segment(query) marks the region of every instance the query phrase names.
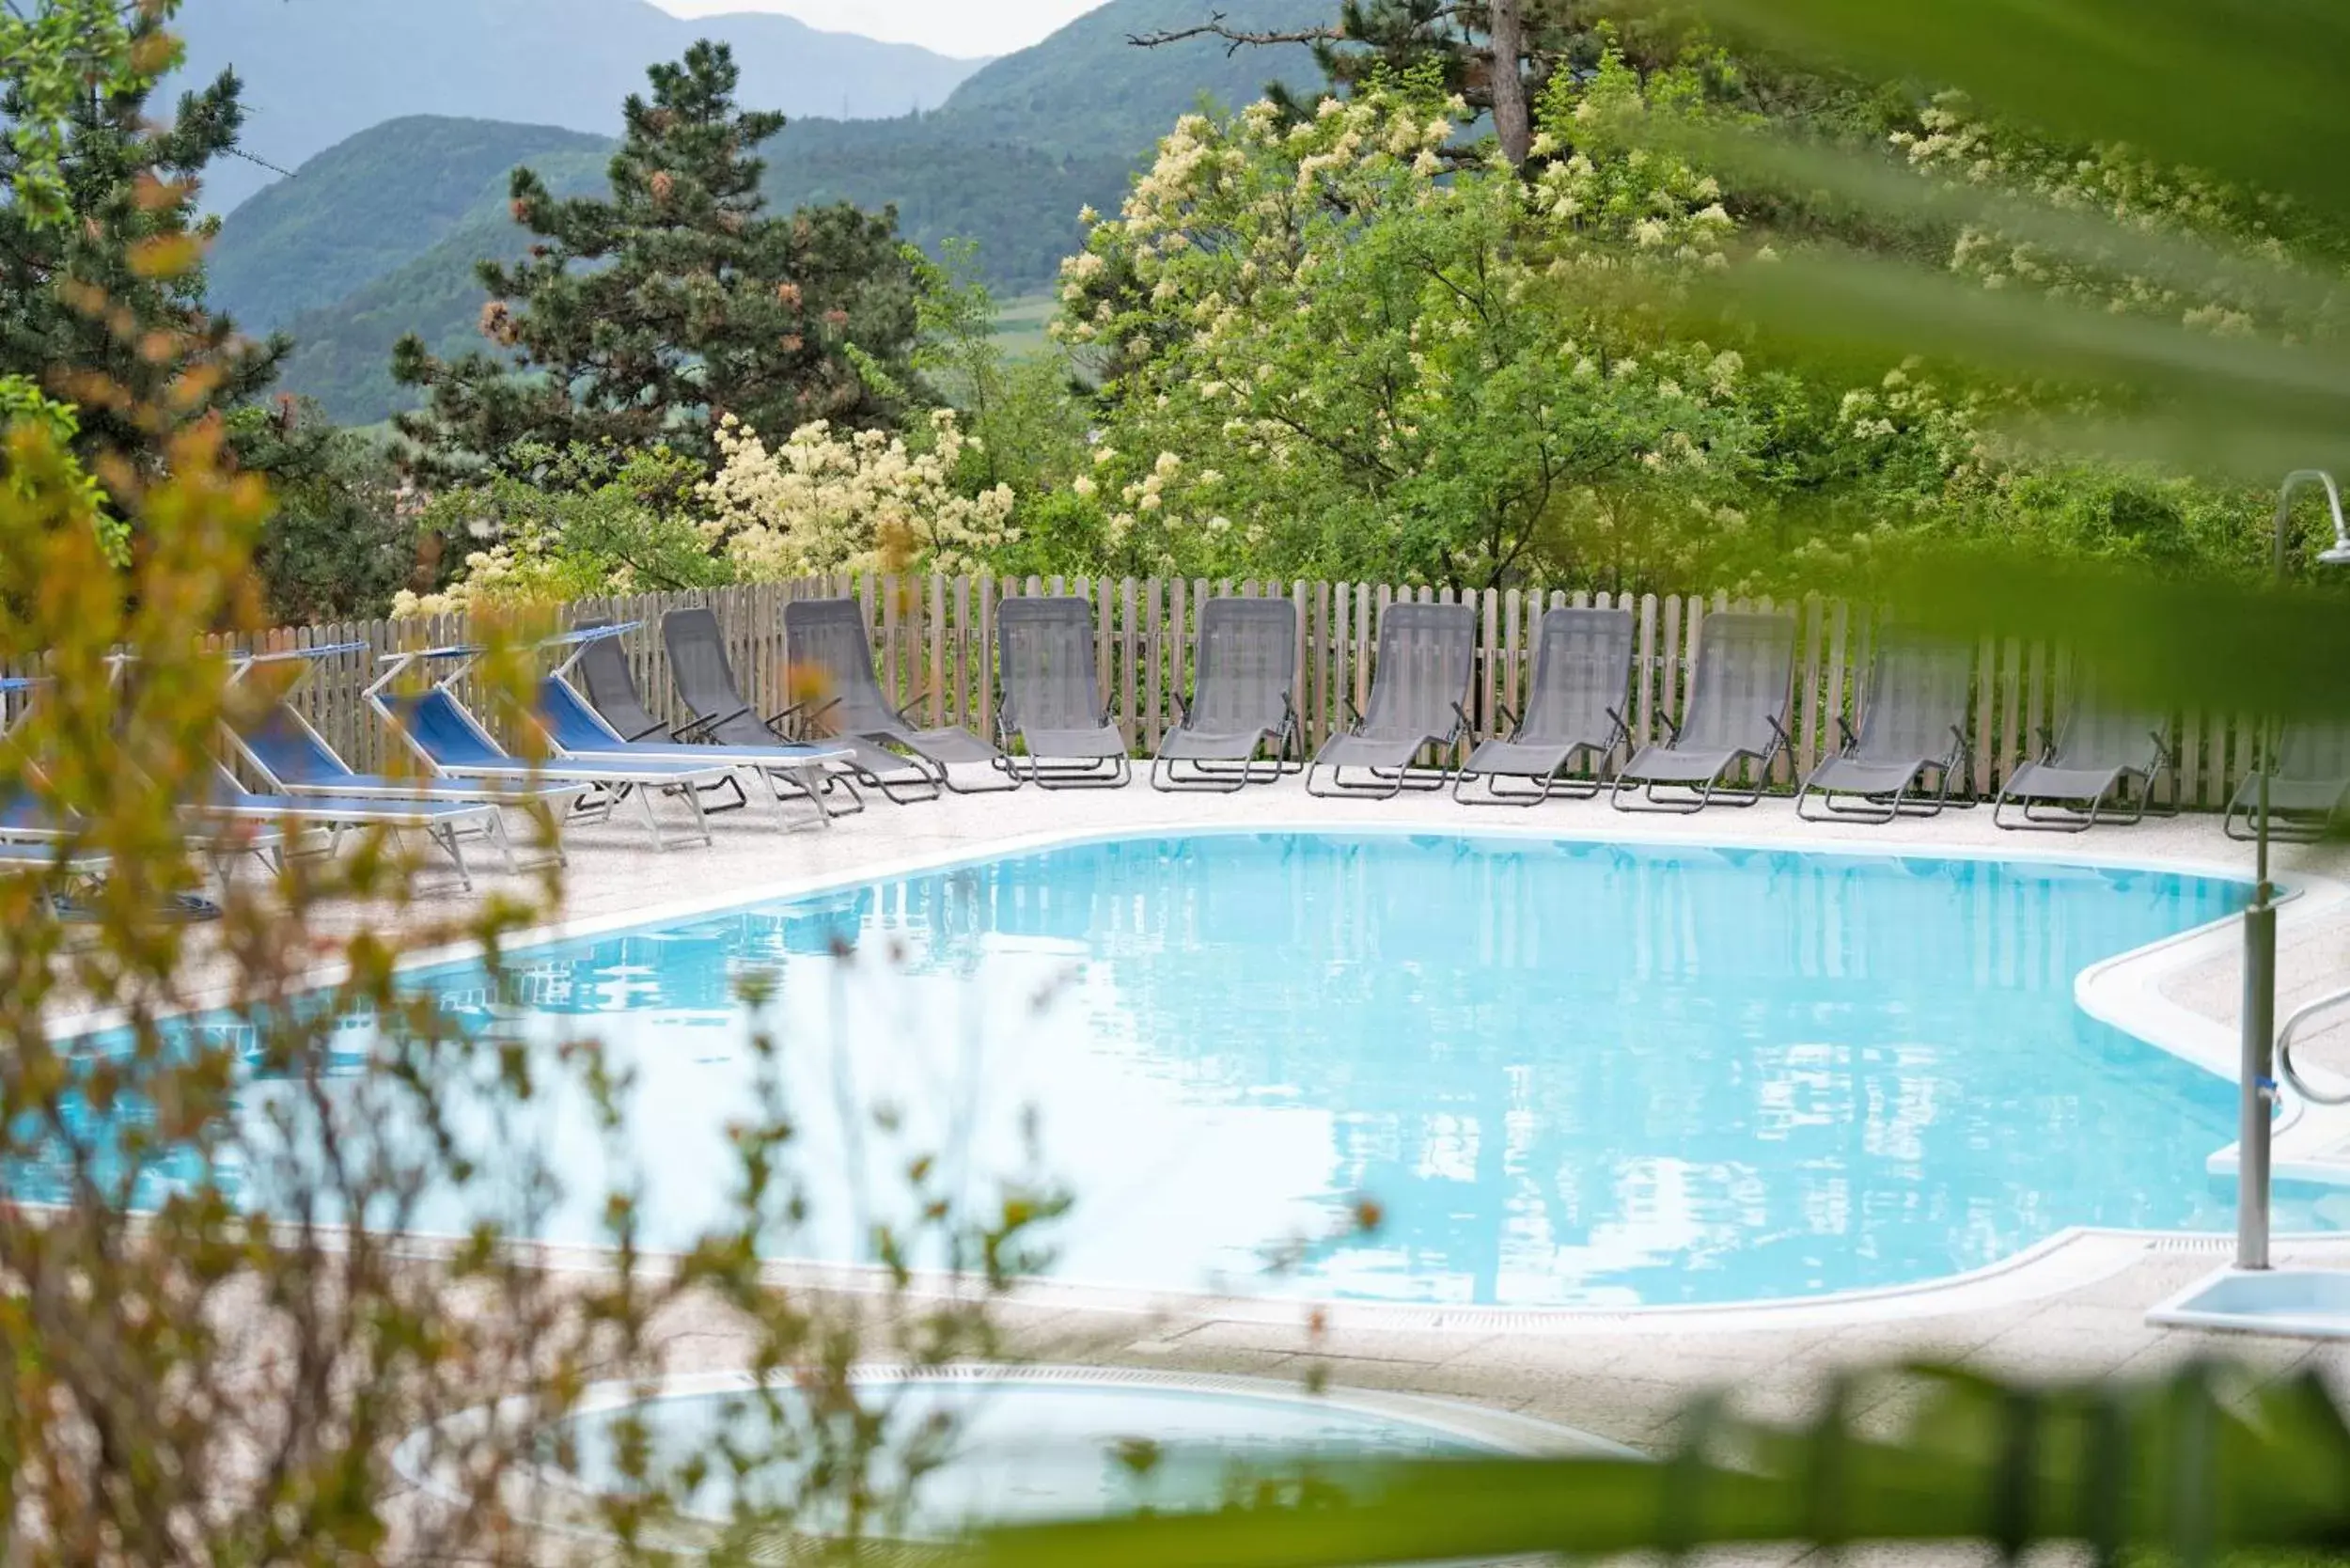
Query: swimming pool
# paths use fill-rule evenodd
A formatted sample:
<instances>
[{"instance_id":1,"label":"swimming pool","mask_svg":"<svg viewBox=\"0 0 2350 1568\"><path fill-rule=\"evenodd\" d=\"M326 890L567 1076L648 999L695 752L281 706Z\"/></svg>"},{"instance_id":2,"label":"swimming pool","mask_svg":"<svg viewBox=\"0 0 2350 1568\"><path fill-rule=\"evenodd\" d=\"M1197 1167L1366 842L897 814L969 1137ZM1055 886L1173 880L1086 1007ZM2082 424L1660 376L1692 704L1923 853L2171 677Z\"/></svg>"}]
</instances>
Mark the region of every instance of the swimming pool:
<instances>
[{"instance_id":1,"label":"swimming pool","mask_svg":"<svg viewBox=\"0 0 2350 1568\"><path fill-rule=\"evenodd\" d=\"M869 1366L853 1374L859 1401L893 1437L880 1446L869 1484L875 1498L912 1500L911 1512L880 1527L901 1541L947 1541L978 1527L1136 1513L1213 1511L1253 1484L1319 1472L1325 1486L1339 1484L1328 1465L1371 1460L1547 1454L1633 1455L1591 1435L1519 1415L1420 1396L1346 1388L1310 1391L1292 1382L1094 1367L1011 1367L963 1364L932 1372ZM542 1435L540 1466L514 1491L525 1517L560 1529L595 1528L585 1501L634 1489L618 1457L623 1443L642 1444L644 1473L661 1475L728 1440L738 1452L776 1456L739 1477L719 1465L677 1498L683 1524L724 1525L744 1507L762 1513L796 1512L795 1526L815 1534L838 1529L838 1498L807 1499L810 1413L795 1387L776 1387L773 1415L753 1399L748 1376L726 1374L677 1378L649 1398L632 1386L589 1388L574 1412ZM417 1433L393 1462L411 1480L460 1501L432 1461L432 1435ZM916 1488L895 1463L917 1433L949 1432L952 1436ZM471 1411L450 1422L452 1437L475 1428L484 1414Z\"/></svg>"},{"instance_id":2,"label":"swimming pool","mask_svg":"<svg viewBox=\"0 0 2350 1568\"><path fill-rule=\"evenodd\" d=\"M774 1251L853 1261L865 1220L843 1172L883 1173L863 1107L891 1105L908 1139L949 1150L972 1184L1019 1162L1024 1112L1032 1108L1044 1164L1075 1192L1056 1273L1082 1283L1439 1304L1611 1308L1778 1299L1921 1282L1999 1262L2073 1225L2224 1230L2233 1195L2204 1165L2233 1135L2232 1085L2081 1013L2073 980L2088 964L2235 912L2245 887L2198 876L2033 863L1381 834L1208 833L1075 843L553 947L521 958L517 996L495 1002L464 964L418 975L451 1012L531 1041L590 1032L639 1077L629 1141L645 1158L645 1245L679 1245L718 1215L732 1179L723 1130L751 1090L744 977L768 982L815 1217ZM603 1166L585 1104L557 1095L536 1113L579 1190L532 1220L545 1240L596 1242ZM2332 1229L2350 1219L2350 1198L2280 1187L2280 1228ZM420 1228L459 1232L468 1216L426 1205Z\"/></svg>"}]
</instances>

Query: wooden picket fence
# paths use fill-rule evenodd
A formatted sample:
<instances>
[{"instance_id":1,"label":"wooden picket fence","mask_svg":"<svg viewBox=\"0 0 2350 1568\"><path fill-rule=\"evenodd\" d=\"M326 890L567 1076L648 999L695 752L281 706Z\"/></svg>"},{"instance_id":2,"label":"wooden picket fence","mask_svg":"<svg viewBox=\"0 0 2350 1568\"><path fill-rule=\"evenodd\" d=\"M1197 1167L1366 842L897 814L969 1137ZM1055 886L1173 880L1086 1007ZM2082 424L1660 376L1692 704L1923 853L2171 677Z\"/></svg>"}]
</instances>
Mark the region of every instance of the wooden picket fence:
<instances>
[{"instance_id":1,"label":"wooden picket fence","mask_svg":"<svg viewBox=\"0 0 2350 1568\"><path fill-rule=\"evenodd\" d=\"M584 601L564 608L567 624L596 616L640 625L624 642L641 689L657 715L679 717L658 627L667 610L703 604L715 612L747 699L773 713L791 702L781 609L795 598L854 596L862 605L883 687L929 724L959 724L993 735L995 606L1008 596L1072 593L1093 604L1103 699L1137 755L1148 755L1178 714L1173 693L1188 690L1198 607L1214 596L1288 597L1299 609L1297 710L1312 746L1347 722L1346 702L1367 706L1379 617L1393 602L1472 603L1481 627L1473 712L1480 737L1505 729L1529 674L1535 629L1543 609L1568 604L1630 607L1637 622L1635 681L1628 716L1636 744L1663 736L1665 716L1678 714L1705 616L1731 608L1772 609L1770 599L1506 589L1469 592L1354 583L875 575ZM357 650L321 660L301 700L312 721L363 771L382 764L387 739L359 699L385 652L466 641L463 617L330 623L276 631L259 640L263 650L356 644ZM2040 732L2059 720L2071 685L2070 661L2060 649L2011 640L1979 647L1972 717L1975 791L1986 793L2040 746ZM1814 595L1778 604L1799 618L1794 763L1776 770L1784 785L1837 747L1839 717L1855 723L1876 627L1867 610ZM2245 714L2178 714L2182 749L2176 789L2188 808L2219 808L2251 767L2254 726Z\"/></svg>"}]
</instances>

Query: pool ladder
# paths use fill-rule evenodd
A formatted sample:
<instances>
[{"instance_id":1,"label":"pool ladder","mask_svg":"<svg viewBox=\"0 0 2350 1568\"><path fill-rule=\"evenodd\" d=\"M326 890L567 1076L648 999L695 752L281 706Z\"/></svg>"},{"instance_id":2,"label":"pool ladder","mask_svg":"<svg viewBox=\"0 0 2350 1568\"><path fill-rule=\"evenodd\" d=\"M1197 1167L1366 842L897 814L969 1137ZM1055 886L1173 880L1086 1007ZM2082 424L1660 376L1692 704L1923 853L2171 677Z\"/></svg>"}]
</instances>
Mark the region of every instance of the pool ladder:
<instances>
[{"instance_id":1,"label":"pool ladder","mask_svg":"<svg viewBox=\"0 0 2350 1568\"><path fill-rule=\"evenodd\" d=\"M2321 1106L2338 1106L2350 1104L2350 1088L2333 1095L2319 1091L2303 1077L2294 1064L2293 1050L2302 1027L2315 1017L2350 1002L2350 988L2315 999L2294 1011L2279 1030L2276 1050L2276 1063L2280 1078L2306 1101ZM2265 1086L2265 1091L2273 1097L2274 1086Z\"/></svg>"}]
</instances>

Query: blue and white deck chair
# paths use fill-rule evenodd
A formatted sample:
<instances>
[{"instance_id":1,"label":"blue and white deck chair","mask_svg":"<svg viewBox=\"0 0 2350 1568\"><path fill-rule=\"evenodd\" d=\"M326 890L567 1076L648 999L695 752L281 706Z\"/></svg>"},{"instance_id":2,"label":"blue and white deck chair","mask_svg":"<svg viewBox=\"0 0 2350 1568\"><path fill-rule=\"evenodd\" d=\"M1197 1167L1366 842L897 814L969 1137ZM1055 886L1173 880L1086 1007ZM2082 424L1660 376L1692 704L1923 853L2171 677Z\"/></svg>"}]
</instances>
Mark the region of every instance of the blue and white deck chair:
<instances>
[{"instance_id":1,"label":"blue and white deck chair","mask_svg":"<svg viewBox=\"0 0 2350 1568\"><path fill-rule=\"evenodd\" d=\"M111 856L84 846L89 824L76 814L24 792L0 792L0 859L10 869L25 869L45 861L52 866L61 864L70 875L86 882L99 882L111 867ZM250 853L274 869L285 843L278 824L209 821L182 807L188 846L207 857L214 877L224 887L232 880L237 860ZM46 678L0 678L0 701L10 709L0 737L9 735L31 711L31 694L47 683ZM191 894L170 903L163 913L174 919L216 917L220 910L209 900ZM39 764L27 758L25 772L39 774ZM119 675L122 662L115 660L111 675Z\"/></svg>"},{"instance_id":2,"label":"blue and white deck chair","mask_svg":"<svg viewBox=\"0 0 2350 1568\"><path fill-rule=\"evenodd\" d=\"M689 806L694 823L694 840L706 845L713 840L702 792L724 784L733 771L728 766L656 760L529 760L510 754L450 690L487 651L478 646L463 645L384 655L384 669L364 694L367 702L438 777L481 783L532 785L554 781L573 793L572 820L607 821L624 799L634 798L640 805L653 847L666 850L677 843L664 831L651 801L655 793L676 797ZM415 677L433 676L421 689L413 686Z\"/></svg>"},{"instance_id":3,"label":"blue and white deck chair","mask_svg":"<svg viewBox=\"0 0 2350 1568\"><path fill-rule=\"evenodd\" d=\"M390 835L396 845L403 832L421 832L452 861L462 885L469 892L474 885L463 846L467 839L480 839L498 852L509 873L520 870L500 807L493 801L272 793L250 791L223 764L211 800L188 808L189 816L205 823L258 823L321 833L326 840L322 853L332 856L348 832L380 829Z\"/></svg>"},{"instance_id":4,"label":"blue and white deck chair","mask_svg":"<svg viewBox=\"0 0 2350 1568\"><path fill-rule=\"evenodd\" d=\"M730 767L727 784L735 796L729 805L707 808L713 811L737 808L748 802L741 778L746 773L764 784L778 809L788 801L805 800L816 806L820 825L830 825L833 813L824 806L828 765L849 765L854 753L842 744L719 745L625 738L572 682L572 671L594 651L618 653L617 640L642 623L587 625L540 645L562 655L540 684L536 714L555 753L567 761L654 760Z\"/></svg>"},{"instance_id":5,"label":"blue and white deck chair","mask_svg":"<svg viewBox=\"0 0 2350 1568\"><path fill-rule=\"evenodd\" d=\"M421 772L403 775L363 774L352 767L301 713L290 699L326 660L346 654L367 654L369 645L356 641L241 657L231 667L228 681L232 688L259 671L293 668L292 677L259 716L241 726L224 725L227 745L271 792L289 795L327 795L344 799L431 800L514 805L564 802L581 792L578 787L542 780L538 785L450 779Z\"/></svg>"}]
</instances>

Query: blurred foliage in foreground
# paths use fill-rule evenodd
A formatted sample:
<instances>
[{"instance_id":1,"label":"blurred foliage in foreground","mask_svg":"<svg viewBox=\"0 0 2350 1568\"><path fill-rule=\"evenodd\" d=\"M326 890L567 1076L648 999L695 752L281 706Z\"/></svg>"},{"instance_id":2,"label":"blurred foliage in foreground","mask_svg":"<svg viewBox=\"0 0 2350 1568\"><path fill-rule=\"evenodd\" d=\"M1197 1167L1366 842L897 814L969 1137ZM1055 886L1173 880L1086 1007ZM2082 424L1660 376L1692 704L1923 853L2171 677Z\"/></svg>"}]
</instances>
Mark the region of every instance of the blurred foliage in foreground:
<instances>
[{"instance_id":1,"label":"blurred foliage in foreground","mask_svg":"<svg viewBox=\"0 0 2350 1568\"><path fill-rule=\"evenodd\" d=\"M1897 231L1928 211L1967 226L1959 261L1848 244L1833 226L1755 266L1703 267L1693 280L1637 296L1691 322L1745 323L1777 353L1826 365L1921 354L1972 375L2070 392L2043 400L2038 439L2062 448L2194 461L2248 477L2350 461L2350 349L2341 334L2341 264L2296 256L2267 230L2350 216L2350 105L2332 78L2350 51L2350 15L2314 0L2048 0L1967 7L1918 0L1701 0L1733 41L1823 69L1966 95L1942 104L1915 180L1876 156L1749 120L1673 118L1627 102L1638 157L1705 155L1841 208L1842 223ZM2350 1426L2315 1374L2266 1385L2197 1366L2158 1383L2041 1389L1935 1372L1901 1419L1888 1418L1866 1379L1838 1385L1816 1421L1798 1431L1747 1424L1700 1405L1677 1453L1653 1466L1602 1459L1457 1461L1391 1466L1266 1495L1215 1516L1077 1523L999 1533L979 1554L989 1568L1098 1564L1283 1568L1662 1551L1740 1544L1971 1543L2013 1554L2045 1542L2082 1546L2102 1565L2154 1553L2191 1565L2224 1552L2350 1547ZM2167 702L2350 717L2350 619L2329 595L2088 569L1990 541L1962 551L1906 541L1847 569L1898 612L1957 636L2050 636L2096 665L2108 684ZM2253 227L2228 239L2166 217L2161 201L2069 199L2062 168L2017 181L1994 125L2031 126L2042 145L2084 144L2078 170L2110 169L2119 184L2170 167L2189 207L2250 211ZM1155 280L1219 264L1186 243L1173 259L1129 227L1098 239L1072 305L1146 298ZM1922 171L1954 152L1958 179L1931 181ZM1144 363L1149 343L1119 337L1112 350Z\"/></svg>"},{"instance_id":2,"label":"blurred foliage in foreground","mask_svg":"<svg viewBox=\"0 0 2350 1568\"><path fill-rule=\"evenodd\" d=\"M504 945L562 907L548 807L522 799L533 855L480 897L461 898L381 827L329 835L316 816L229 820L217 813L221 725L257 718L268 678L231 682L226 646L261 624L252 561L274 502L267 481L232 463L230 419L215 400L236 371L205 353L207 321L158 326L112 297L109 274L70 274L66 279L108 343L70 365L96 430L21 380L0 381L0 653L9 672L0 764L0 1557L13 1563L540 1560L509 1505L524 1471L568 1476L581 1458L547 1434L601 1382L648 1389L681 1314L730 1330L762 1385L765 1447L655 1453L630 1419L617 1423L616 1483L589 1511L625 1560L655 1554L707 1476L788 1458L800 1483L693 1528L722 1554L791 1529L807 1507L852 1539L887 1528L945 1434L902 1420L852 1370L877 1356L922 1369L993 1350L988 1309L1010 1276L1041 1266L1026 1233L1057 1210L1055 1194L1025 1185L978 1212L886 1109L847 1105L899 1185L860 1196L875 1262L857 1295L784 1287L761 1272L804 1223L808 1200L767 976L742 977L750 1064L728 1144L731 1185L713 1223L656 1262L640 1251L640 1159L627 1134L633 1081L589 1037L539 1038L468 1019L400 972L405 955L452 944L482 950L485 1012L517 996ZM61 85L55 100L12 87L13 148L71 146L31 116L78 117L93 99L137 104L171 54L168 0L80 8L97 32L0 22L11 78ZM478 699L510 732L540 673L529 623L483 617ZM598 1215L607 1267L567 1274L527 1245L563 1203ZM538 1105L565 1095L588 1107L603 1169L549 1127ZM0 184L0 212L32 212L54 194L39 164ZM188 243L142 254L141 279L169 290L196 254ZM392 1468L391 1447L412 1433L411 1464L436 1482L428 1498ZM911 1300L916 1266L950 1270L953 1283ZM193 186L162 180L153 210L186 211ZM155 47L116 48L109 19Z\"/></svg>"},{"instance_id":3,"label":"blurred foliage in foreground","mask_svg":"<svg viewBox=\"0 0 2350 1568\"><path fill-rule=\"evenodd\" d=\"M1735 1544L1983 1544L2009 1555L2052 1542L2084 1547L2101 1567L2156 1554L2191 1565L2223 1551L2286 1548L2338 1549L2350 1543L2350 1428L2315 1373L2264 1386L2246 1374L2198 1365L2158 1381L2031 1388L1935 1368L1855 1375L1830 1387L1816 1419L1799 1427L1745 1422L1710 1401L1690 1411L1678 1450L1655 1463L1612 1458L1455 1460L1325 1466L1210 1515L1060 1524L1000 1531L973 1554L979 1568L1291 1568L1679 1552Z\"/></svg>"}]
</instances>

